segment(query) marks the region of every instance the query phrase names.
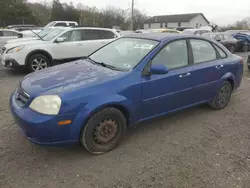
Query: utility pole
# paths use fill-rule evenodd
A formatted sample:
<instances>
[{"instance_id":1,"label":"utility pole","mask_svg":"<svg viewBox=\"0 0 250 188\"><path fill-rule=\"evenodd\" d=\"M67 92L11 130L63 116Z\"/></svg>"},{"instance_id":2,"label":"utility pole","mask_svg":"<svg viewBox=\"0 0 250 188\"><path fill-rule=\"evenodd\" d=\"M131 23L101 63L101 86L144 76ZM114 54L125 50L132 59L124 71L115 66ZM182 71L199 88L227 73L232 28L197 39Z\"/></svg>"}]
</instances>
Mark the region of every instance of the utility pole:
<instances>
[{"instance_id":1,"label":"utility pole","mask_svg":"<svg viewBox=\"0 0 250 188\"><path fill-rule=\"evenodd\" d=\"M134 29L134 0L132 0L132 6L131 13L132 11L131 23L131 27L133 31Z\"/></svg>"}]
</instances>

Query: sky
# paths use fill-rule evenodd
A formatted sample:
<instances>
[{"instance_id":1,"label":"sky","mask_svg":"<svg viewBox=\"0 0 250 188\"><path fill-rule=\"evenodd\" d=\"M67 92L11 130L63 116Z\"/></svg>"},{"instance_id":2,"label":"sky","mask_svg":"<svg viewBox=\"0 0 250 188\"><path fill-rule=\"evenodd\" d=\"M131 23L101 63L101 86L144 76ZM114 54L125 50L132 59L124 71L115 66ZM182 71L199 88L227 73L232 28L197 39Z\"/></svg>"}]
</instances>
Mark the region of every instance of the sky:
<instances>
[{"instance_id":1,"label":"sky","mask_svg":"<svg viewBox=\"0 0 250 188\"><path fill-rule=\"evenodd\" d=\"M237 1L233 0L135 0L135 8L136 8L144 12L149 16L162 15L174 14L189 13L203 13L208 20L219 25L226 25L235 23L236 21L250 16L250 0L241 0ZM61 2L68 2L72 1L76 4L81 3L88 6L94 6L98 8L104 8L108 6L112 6L124 9L130 9L132 0L61 0ZM41 2L44 0L29 0L29 2ZM46 0L47 2L51 2L53 0Z\"/></svg>"}]
</instances>

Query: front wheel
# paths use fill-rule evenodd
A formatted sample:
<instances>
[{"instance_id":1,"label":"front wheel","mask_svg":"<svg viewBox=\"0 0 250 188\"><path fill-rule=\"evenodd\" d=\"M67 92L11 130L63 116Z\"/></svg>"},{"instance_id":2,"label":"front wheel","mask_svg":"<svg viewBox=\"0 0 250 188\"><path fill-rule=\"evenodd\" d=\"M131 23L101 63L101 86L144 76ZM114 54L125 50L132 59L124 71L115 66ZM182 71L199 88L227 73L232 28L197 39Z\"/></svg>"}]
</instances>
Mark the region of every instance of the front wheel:
<instances>
[{"instance_id":1,"label":"front wheel","mask_svg":"<svg viewBox=\"0 0 250 188\"><path fill-rule=\"evenodd\" d=\"M231 50L229 51L233 54L235 52L236 48L234 45L232 45L229 50Z\"/></svg>"},{"instance_id":2,"label":"front wheel","mask_svg":"<svg viewBox=\"0 0 250 188\"><path fill-rule=\"evenodd\" d=\"M49 67L50 66L50 62L48 58L45 56L41 54L37 54L30 56L27 63L27 67L29 72L35 72Z\"/></svg>"},{"instance_id":3,"label":"front wheel","mask_svg":"<svg viewBox=\"0 0 250 188\"><path fill-rule=\"evenodd\" d=\"M122 112L117 109L113 108L105 108L92 116L87 123L84 128L81 135L80 140L82 144L90 153L95 154L101 154L109 151L116 147L123 137L126 132L127 128L127 121L125 117Z\"/></svg>"},{"instance_id":4,"label":"front wheel","mask_svg":"<svg viewBox=\"0 0 250 188\"><path fill-rule=\"evenodd\" d=\"M232 87L231 83L227 82L229 81L224 81L222 86L217 94L214 98L209 104L210 107L214 109L219 110L225 108L228 104L230 100L233 88Z\"/></svg>"},{"instance_id":5,"label":"front wheel","mask_svg":"<svg viewBox=\"0 0 250 188\"><path fill-rule=\"evenodd\" d=\"M248 48L249 48L247 44L244 44L242 48L243 53L244 52L248 52Z\"/></svg>"}]
</instances>

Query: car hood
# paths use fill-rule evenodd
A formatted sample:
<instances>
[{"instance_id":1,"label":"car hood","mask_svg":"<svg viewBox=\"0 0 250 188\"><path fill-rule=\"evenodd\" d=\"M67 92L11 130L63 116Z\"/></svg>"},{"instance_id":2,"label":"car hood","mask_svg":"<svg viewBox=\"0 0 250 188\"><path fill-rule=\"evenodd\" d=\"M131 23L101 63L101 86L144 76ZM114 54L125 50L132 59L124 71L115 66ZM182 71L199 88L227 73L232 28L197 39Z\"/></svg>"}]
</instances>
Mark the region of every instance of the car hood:
<instances>
[{"instance_id":1,"label":"car hood","mask_svg":"<svg viewBox=\"0 0 250 188\"><path fill-rule=\"evenodd\" d=\"M22 38L10 40L7 41L6 44L15 43L19 43L22 42L20 43L33 40L38 40L38 38L36 37L25 37L27 38Z\"/></svg>"},{"instance_id":2,"label":"car hood","mask_svg":"<svg viewBox=\"0 0 250 188\"><path fill-rule=\"evenodd\" d=\"M21 41L19 42L6 44L5 47L7 49L13 48L17 46L29 45L36 44L36 45L39 44L44 44L49 43L49 41L35 40L31 40L27 41Z\"/></svg>"},{"instance_id":3,"label":"car hood","mask_svg":"<svg viewBox=\"0 0 250 188\"><path fill-rule=\"evenodd\" d=\"M40 71L27 75L20 83L21 88L31 96L37 96L43 94L58 94L80 88L83 88L88 86L102 83L108 80L113 79L118 76L124 74L124 72L113 70L97 65L95 65L85 60L79 60L73 62L53 67Z\"/></svg>"}]
</instances>

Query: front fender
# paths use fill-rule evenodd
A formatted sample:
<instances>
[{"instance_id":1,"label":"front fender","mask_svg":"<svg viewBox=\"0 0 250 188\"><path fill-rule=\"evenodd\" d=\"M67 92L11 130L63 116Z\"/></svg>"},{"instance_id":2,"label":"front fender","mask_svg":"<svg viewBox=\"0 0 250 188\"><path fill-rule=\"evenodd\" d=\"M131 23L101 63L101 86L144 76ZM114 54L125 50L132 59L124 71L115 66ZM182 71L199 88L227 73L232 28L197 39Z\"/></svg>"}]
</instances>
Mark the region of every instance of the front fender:
<instances>
[{"instance_id":1,"label":"front fender","mask_svg":"<svg viewBox=\"0 0 250 188\"><path fill-rule=\"evenodd\" d=\"M100 98L91 99L87 99L96 102L87 103L83 106L81 106L78 112L74 121L77 122L77 127L74 128L74 132L70 133L73 134L79 134L76 136L72 136L75 137L79 137L82 129L85 125L90 117L96 112L101 109L110 106L117 106L121 107L127 111L128 113L129 120L128 118L128 120L132 125L135 121L135 116L136 110L135 105L132 101L121 95L116 94L118 95L110 95L110 96L106 98L98 97Z\"/></svg>"}]
</instances>

